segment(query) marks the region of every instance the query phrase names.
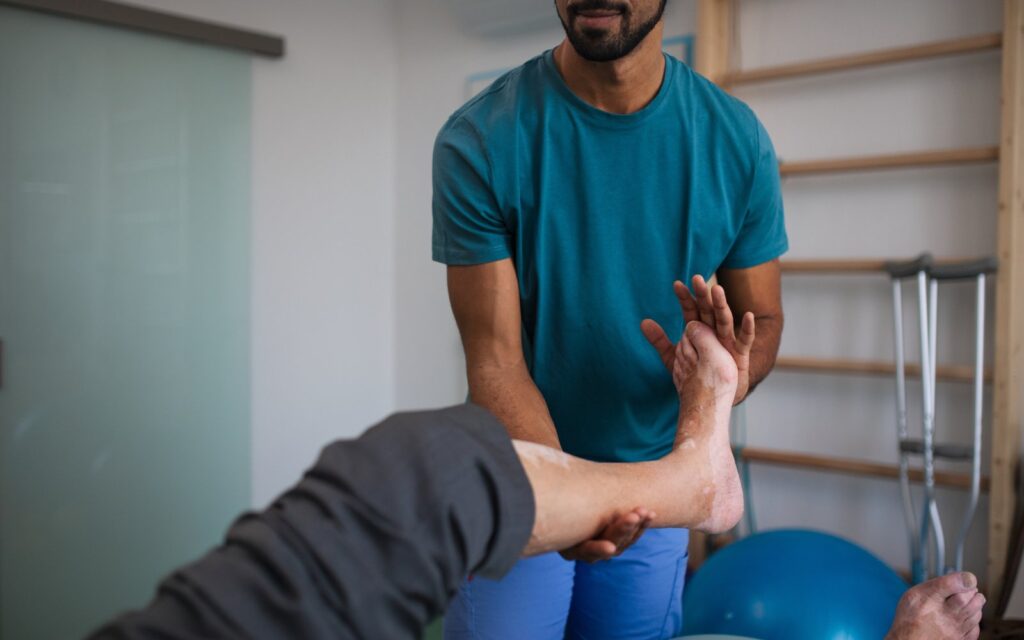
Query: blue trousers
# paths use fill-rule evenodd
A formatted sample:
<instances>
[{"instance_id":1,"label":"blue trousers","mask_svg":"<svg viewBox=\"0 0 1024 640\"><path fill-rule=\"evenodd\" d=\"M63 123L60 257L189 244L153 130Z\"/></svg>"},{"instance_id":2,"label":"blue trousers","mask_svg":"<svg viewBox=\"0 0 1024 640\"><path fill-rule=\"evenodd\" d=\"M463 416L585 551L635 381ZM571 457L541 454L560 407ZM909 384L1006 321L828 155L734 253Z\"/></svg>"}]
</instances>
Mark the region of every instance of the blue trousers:
<instances>
[{"instance_id":1,"label":"blue trousers","mask_svg":"<svg viewBox=\"0 0 1024 640\"><path fill-rule=\"evenodd\" d=\"M557 552L520 560L505 577L497 581L476 577L463 583L444 620L444 640L600 640L604 638L654 640L679 636L682 628L682 597L687 559L688 530L683 529L652 529L619 557L593 564L564 561Z\"/></svg>"}]
</instances>

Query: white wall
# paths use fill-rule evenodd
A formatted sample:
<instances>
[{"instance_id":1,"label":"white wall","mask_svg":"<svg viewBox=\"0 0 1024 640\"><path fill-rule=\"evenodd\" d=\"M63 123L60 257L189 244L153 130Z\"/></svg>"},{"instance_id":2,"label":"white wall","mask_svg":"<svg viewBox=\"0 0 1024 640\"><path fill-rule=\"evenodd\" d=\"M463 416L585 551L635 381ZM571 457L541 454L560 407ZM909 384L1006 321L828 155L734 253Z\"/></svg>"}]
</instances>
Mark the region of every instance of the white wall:
<instances>
[{"instance_id":1,"label":"white wall","mask_svg":"<svg viewBox=\"0 0 1024 640\"><path fill-rule=\"evenodd\" d=\"M399 3L397 24L400 79L398 92L397 135L398 145L396 231L396 402L402 408L445 405L463 401L466 391L461 348L447 300L443 266L431 262L431 157L434 138L443 123L466 99L466 78L476 72L513 66L558 43L559 27L556 19L550 30L509 38L483 38L465 33L444 0L414 0Z\"/></svg>"},{"instance_id":2,"label":"white wall","mask_svg":"<svg viewBox=\"0 0 1024 640\"><path fill-rule=\"evenodd\" d=\"M394 393L393 375L395 123L397 62L393 4L389 1L329 0L274 1L265 0L141 0L144 5L285 36L287 52L282 59L253 58L252 271L252 498L258 506L295 482L323 444L340 436L355 435L393 409Z\"/></svg>"},{"instance_id":3,"label":"white wall","mask_svg":"<svg viewBox=\"0 0 1024 640\"><path fill-rule=\"evenodd\" d=\"M477 71L515 65L558 42L562 33L552 12L551 29L504 38L481 38L463 33L442 0L411 0L398 3L399 64L396 325L396 401L405 408L459 402L466 390L458 336L447 305L443 267L430 262L430 156L433 139L442 122L465 100L464 78ZM799 159L996 143L998 122L998 54L992 53L747 87L736 92L762 117L782 158ZM992 165L790 179L784 185L792 258L909 256L925 248L944 256L980 255L994 248L997 173ZM999 30L1001 4L938 0L864 1L776 0L742 3L739 27L741 65L752 67ZM776 372L754 395L748 405L749 445L895 462L893 388L889 379ZM896 483L758 466L753 470L755 510L761 527L810 526L850 536L895 566L906 566L906 546ZM872 277L788 278L784 284L787 325L782 354L881 359L891 358L891 318L886 280ZM939 362L970 362L970 298L962 290L943 299ZM967 386L942 384L938 406L940 436L963 437L970 414ZM672 2L667 17L667 34L695 31L694 2ZM968 568L983 572L986 511L983 500L968 553ZM942 492L951 519L961 517L962 493ZM959 523L948 522L947 537L954 537Z\"/></svg>"}]
</instances>

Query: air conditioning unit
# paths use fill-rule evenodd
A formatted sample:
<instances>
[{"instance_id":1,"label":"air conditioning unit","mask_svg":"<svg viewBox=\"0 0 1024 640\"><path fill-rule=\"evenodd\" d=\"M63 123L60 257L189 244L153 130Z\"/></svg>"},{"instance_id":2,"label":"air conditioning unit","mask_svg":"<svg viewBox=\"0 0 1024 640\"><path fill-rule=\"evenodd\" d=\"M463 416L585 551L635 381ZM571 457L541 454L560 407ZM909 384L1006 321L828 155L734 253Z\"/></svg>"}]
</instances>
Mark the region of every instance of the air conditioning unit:
<instances>
[{"instance_id":1,"label":"air conditioning unit","mask_svg":"<svg viewBox=\"0 0 1024 640\"><path fill-rule=\"evenodd\" d=\"M499 36L516 35L533 31L556 28L559 24L553 0L447 0L453 14L461 25L467 32L483 36Z\"/></svg>"}]
</instances>

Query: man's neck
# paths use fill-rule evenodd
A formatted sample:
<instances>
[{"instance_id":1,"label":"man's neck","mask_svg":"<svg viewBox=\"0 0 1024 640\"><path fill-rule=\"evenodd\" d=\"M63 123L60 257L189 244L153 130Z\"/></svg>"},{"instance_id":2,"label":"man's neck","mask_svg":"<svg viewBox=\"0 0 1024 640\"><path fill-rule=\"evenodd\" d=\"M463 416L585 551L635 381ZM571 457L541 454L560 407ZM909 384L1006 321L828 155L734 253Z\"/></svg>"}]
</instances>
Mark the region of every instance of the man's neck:
<instances>
[{"instance_id":1,"label":"man's neck","mask_svg":"<svg viewBox=\"0 0 1024 640\"><path fill-rule=\"evenodd\" d=\"M592 62L580 56L568 40L564 40L554 51L554 61L559 72L569 88L580 98L598 109L617 114L628 114L638 111L648 104L658 92L663 80L665 63L661 45L663 26L660 22L633 51L619 59L607 62Z\"/></svg>"}]
</instances>

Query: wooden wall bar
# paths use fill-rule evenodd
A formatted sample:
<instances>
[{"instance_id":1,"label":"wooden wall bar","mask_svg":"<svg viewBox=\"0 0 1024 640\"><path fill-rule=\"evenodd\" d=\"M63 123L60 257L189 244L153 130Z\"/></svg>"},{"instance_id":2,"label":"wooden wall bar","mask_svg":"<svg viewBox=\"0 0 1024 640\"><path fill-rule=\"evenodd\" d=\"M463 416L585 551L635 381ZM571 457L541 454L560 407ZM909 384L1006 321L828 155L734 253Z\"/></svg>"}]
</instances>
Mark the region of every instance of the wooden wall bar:
<instances>
[{"instance_id":1,"label":"wooden wall bar","mask_svg":"<svg viewBox=\"0 0 1024 640\"><path fill-rule=\"evenodd\" d=\"M745 447L738 452L740 459L752 462L873 477L895 479L899 478L899 468L895 465L812 454ZM937 471L935 479L937 485L960 489L969 490L971 481L970 476L966 474ZM923 478L922 469L912 467L909 474L912 481L921 482ZM985 492L989 491L989 479L982 476L981 491Z\"/></svg>"},{"instance_id":2,"label":"wooden wall bar","mask_svg":"<svg viewBox=\"0 0 1024 640\"><path fill-rule=\"evenodd\" d=\"M999 148L994 146L984 146L967 148L855 157L826 159L792 162L781 162L779 168L780 174L784 177L830 173L880 170L994 162L999 160Z\"/></svg>"},{"instance_id":3,"label":"wooden wall bar","mask_svg":"<svg viewBox=\"0 0 1024 640\"><path fill-rule=\"evenodd\" d=\"M1001 47L1003 35L999 33L993 33L941 41L801 62L758 69L734 71L724 74L719 83L726 86L805 76L887 64L905 62L958 54L964 54L995 49Z\"/></svg>"},{"instance_id":4,"label":"wooden wall bar","mask_svg":"<svg viewBox=\"0 0 1024 640\"><path fill-rule=\"evenodd\" d=\"M774 369L839 374L859 374L895 376L895 365L891 362L801 357L792 357L778 356ZM936 375L939 381L960 382L972 382L974 378L974 367L967 365L940 365L936 366ZM909 362L906 366L906 374L910 380L920 379L920 366ZM985 381L991 381L993 377L991 371L985 371Z\"/></svg>"}]
</instances>

